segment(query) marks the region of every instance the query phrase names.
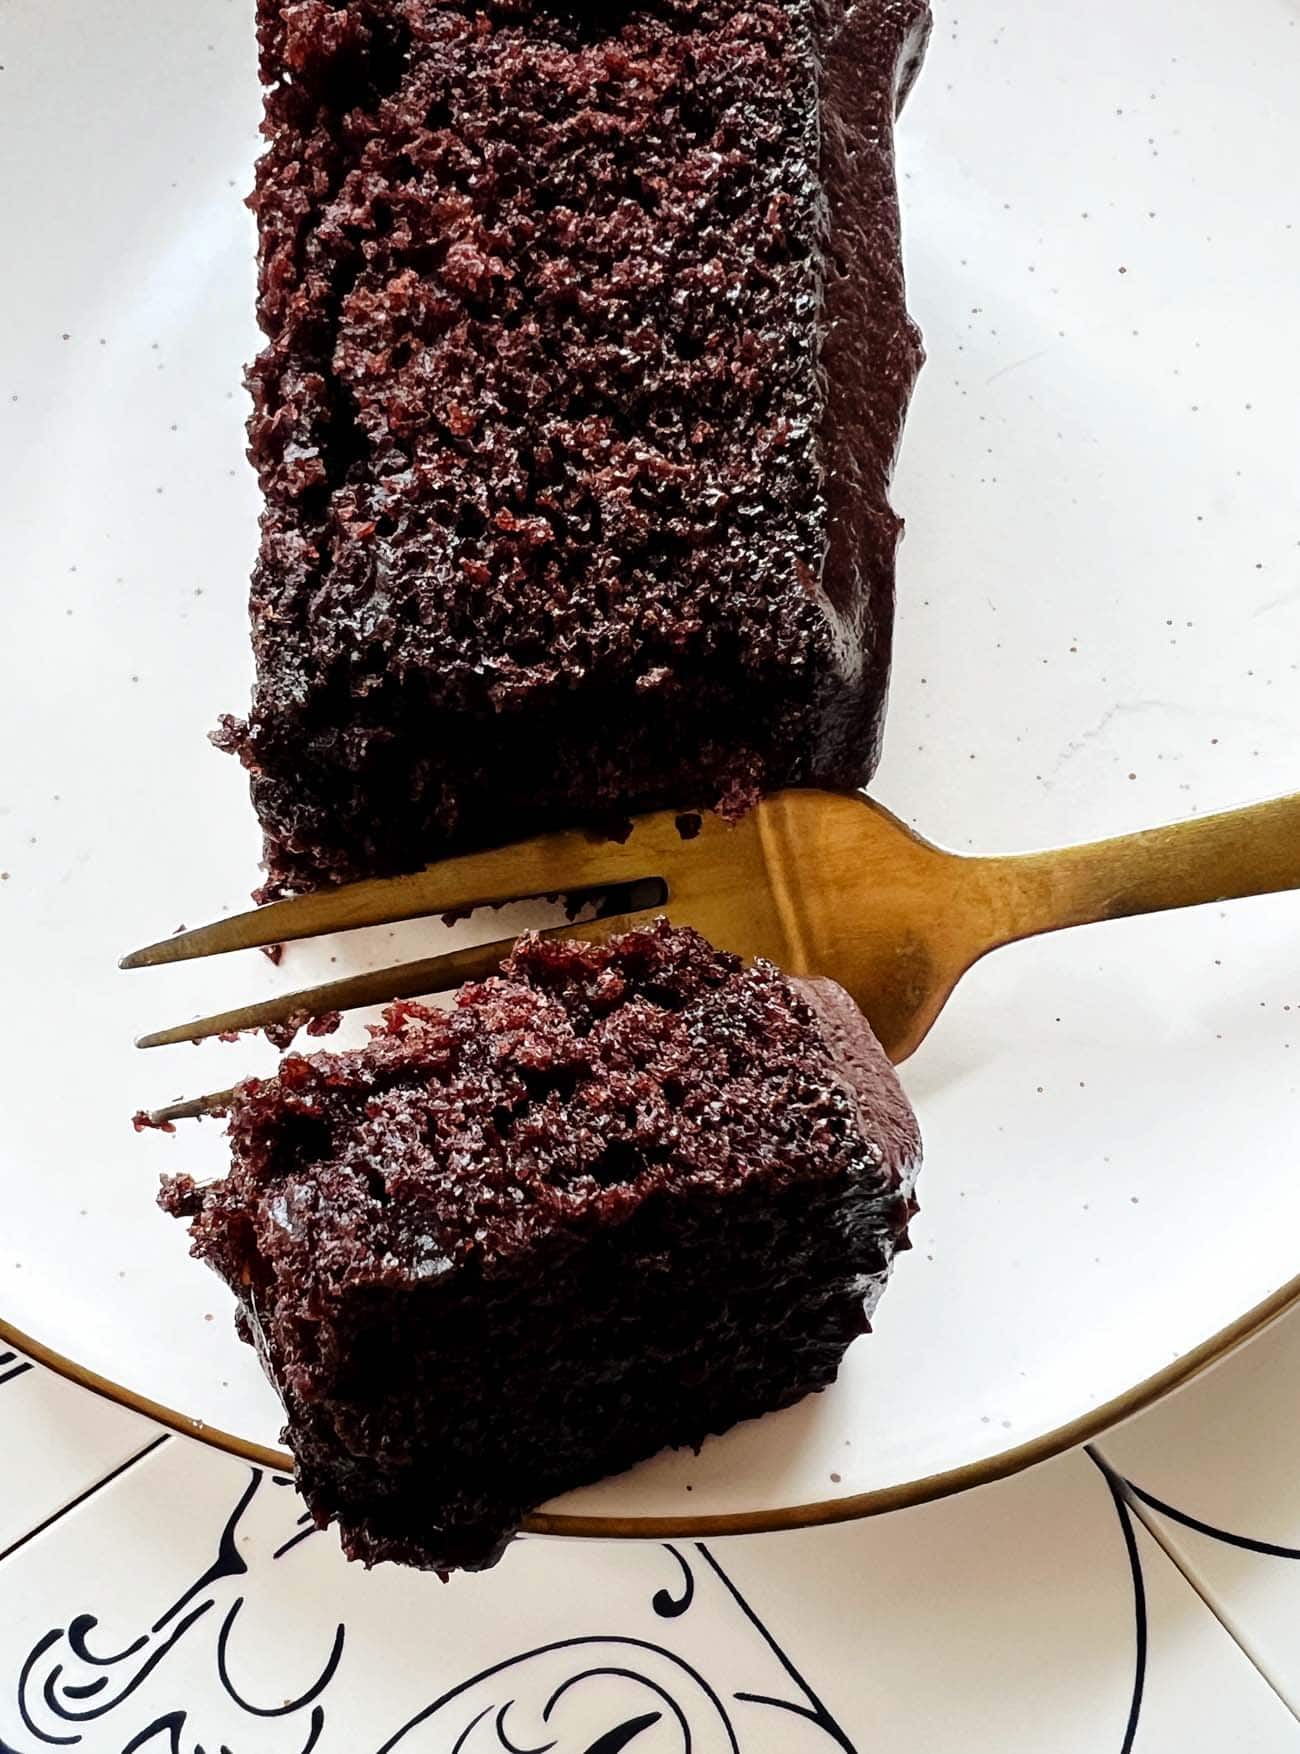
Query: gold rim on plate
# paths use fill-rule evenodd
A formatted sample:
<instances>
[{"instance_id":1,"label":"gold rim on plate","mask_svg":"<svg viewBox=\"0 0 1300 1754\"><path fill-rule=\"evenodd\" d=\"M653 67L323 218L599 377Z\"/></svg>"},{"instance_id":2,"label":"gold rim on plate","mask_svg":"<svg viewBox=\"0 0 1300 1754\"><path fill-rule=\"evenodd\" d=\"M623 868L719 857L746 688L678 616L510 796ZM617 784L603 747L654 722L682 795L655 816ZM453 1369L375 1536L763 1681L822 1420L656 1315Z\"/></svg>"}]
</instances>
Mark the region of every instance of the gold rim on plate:
<instances>
[{"instance_id":1,"label":"gold rim on plate","mask_svg":"<svg viewBox=\"0 0 1300 1754\"><path fill-rule=\"evenodd\" d=\"M1237 1320L1126 1391L1053 1430L984 1459L893 1486L800 1505L743 1512L682 1516L605 1516L536 1511L521 1524L526 1534L564 1537L657 1540L765 1533L835 1524L910 1507L1000 1480L1085 1443L1149 1406L1225 1358L1300 1303L1299 1274ZM267 1470L293 1472L290 1454L246 1440L168 1407L86 1368L0 1318L0 1341L82 1388L178 1433Z\"/></svg>"}]
</instances>

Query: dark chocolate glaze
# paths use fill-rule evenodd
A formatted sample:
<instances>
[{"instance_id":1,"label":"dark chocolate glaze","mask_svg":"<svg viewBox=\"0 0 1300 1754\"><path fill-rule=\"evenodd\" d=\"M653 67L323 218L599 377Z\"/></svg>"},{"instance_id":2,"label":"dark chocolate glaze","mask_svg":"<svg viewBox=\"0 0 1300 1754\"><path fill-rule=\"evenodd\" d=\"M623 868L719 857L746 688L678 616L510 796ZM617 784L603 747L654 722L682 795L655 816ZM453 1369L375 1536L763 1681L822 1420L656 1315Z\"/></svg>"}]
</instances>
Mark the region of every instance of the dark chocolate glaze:
<instances>
[{"instance_id":1,"label":"dark chocolate glaze","mask_svg":"<svg viewBox=\"0 0 1300 1754\"><path fill-rule=\"evenodd\" d=\"M243 1337L254 1341L284 1402L300 1485L319 1521L336 1520L350 1556L444 1569L491 1565L530 1506L673 1445L688 1444L827 1385L874 1304L910 1220L920 1138L894 1073L850 1000L829 982L791 983L764 962L752 968L665 922L602 947L524 938L498 978L464 989L451 1013L398 1004L364 1050L285 1057L277 1078L245 1084L232 1101L230 1175L205 1189L182 1176L166 1186L163 1204L192 1221L192 1248L228 1281L240 1301Z\"/></svg>"},{"instance_id":2,"label":"dark chocolate glaze","mask_svg":"<svg viewBox=\"0 0 1300 1754\"><path fill-rule=\"evenodd\" d=\"M887 678L897 523L886 488L921 347L904 305L892 147L894 112L917 66L929 20L924 0L626 0L606 6L545 0L258 1L267 140L253 199L260 231L259 315L268 343L251 369L250 450L266 500L251 602L257 677L249 718L224 720L217 740L245 761L265 833L267 895L421 864L457 845L507 840L556 821L607 821L658 804L738 811L782 784L858 785L874 767Z\"/></svg>"}]
</instances>

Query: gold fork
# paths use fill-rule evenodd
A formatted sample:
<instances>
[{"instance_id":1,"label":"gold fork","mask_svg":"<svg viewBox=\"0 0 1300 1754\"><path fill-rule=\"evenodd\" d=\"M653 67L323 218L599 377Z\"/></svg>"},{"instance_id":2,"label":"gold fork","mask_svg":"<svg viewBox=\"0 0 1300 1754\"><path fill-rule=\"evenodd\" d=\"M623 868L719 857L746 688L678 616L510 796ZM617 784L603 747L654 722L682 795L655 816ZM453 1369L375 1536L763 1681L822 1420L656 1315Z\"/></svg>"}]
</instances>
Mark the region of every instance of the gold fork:
<instances>
[{"instance_id":1,"label":"gold fork","mask_svg":"<svg viewBox=\"0 0 1300 1754\"><path fill-rule=\"evenodd\" d=\"M609 893L658 879L663 902L552 930L548 935L600 940L666 912L676 923L691 924L722 949L771 960L789 973L831 975L853 995L895 1062L919 1046L964 971L994 948L1041 933L1132 915L1300 888L1300 794L1102 841L1018 856L966 857L937 848L864 795L792 789L769 798L736 824L666 811L640 816L622 843L575 831L552 833L510 846L449 858L413 875L365 881L275 903L170 937L122 958L122 968L136 968L539 896ZM137 1045L151 1047L445 990L494 972L513 941L503 940L345 978L144 1035ZM221 1092L155 1111L157 1121L207 1112L230 1093Z\"/></svg>"}]
</instances>

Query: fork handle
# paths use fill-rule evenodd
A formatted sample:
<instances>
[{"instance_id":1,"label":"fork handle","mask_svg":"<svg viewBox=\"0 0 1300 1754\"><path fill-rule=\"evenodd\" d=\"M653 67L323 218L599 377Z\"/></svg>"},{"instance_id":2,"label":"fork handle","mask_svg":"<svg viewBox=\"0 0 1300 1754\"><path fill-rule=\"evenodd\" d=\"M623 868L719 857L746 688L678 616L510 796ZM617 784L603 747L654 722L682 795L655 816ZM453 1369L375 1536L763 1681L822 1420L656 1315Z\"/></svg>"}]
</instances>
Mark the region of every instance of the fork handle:
<instances>
[{"instance_id":1,"label":"fork handle","mask_svg":"<svg viewBox=\"0 0 1300 1754\"><path fill-rule=\"evenodd\" d=\"M977 860L986 881L995 945L1082 924L1300 888L1300 797L1298 793L1228 811L1105 840L1035 854Z\"/></svg>"}]
</instances>

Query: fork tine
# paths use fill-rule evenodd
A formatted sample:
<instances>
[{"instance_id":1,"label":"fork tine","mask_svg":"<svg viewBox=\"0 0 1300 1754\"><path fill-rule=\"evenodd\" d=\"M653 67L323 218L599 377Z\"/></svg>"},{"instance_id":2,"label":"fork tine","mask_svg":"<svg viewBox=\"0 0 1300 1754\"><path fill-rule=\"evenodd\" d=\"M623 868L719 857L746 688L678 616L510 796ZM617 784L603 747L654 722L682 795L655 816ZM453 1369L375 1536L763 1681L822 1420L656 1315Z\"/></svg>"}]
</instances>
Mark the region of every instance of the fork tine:
<instances>
[{"instance_id":1,"label":"fork tine","mask_svg":"<svg viewBox=\"0 0 1300 1754\"><path fill-rule=\"evenodd\" d=\"M514 937L350 976L139 1036L135 1046L146 1048L200 1040L229 1031L243 1031L329 1011L346 1010L439 992L494 974L517 941ZM540 936L595 941L649 922L663 910L657 906L576 925L566 924L545 930Z\"/></svg>"},{"instance_id":2,"label":"fork tine","mask_svg":"<svg viewBox=\"0 0 1300 1754\"><path fill-rule=\"evenodd\" d=\"M180 1100L146 1112L147 1118L154 1126L163 1127L179 1119L199 1118L206 1115L224 1112L235 1093L235 1086L196 1098Z\"/></svg>"},{"instance_id":3,"label":"fork tine","mask_svg":"<svg viewBox=\"0 0 1300 1754\"><path fill-rule=\"evenodd\" d=\"M119 961L122 969L133 969L424 916L460 911L531 897L599 889L668 873L656 868L670 852L679 855L683 845L673 812L657 812L636 819L630 838L620 843L573 830L549 834L500 848L448 858L411 875L363 881L273 903L187 931L129 953Z\"/></svg>"}]
</instances>

